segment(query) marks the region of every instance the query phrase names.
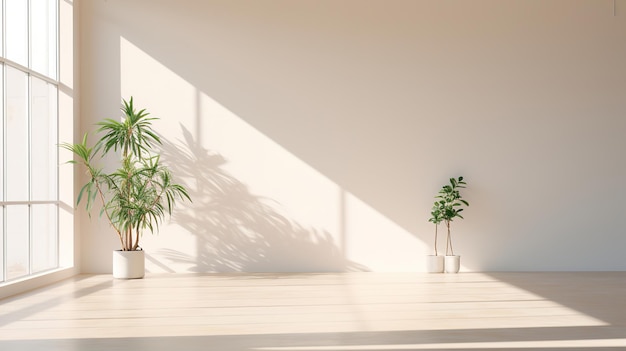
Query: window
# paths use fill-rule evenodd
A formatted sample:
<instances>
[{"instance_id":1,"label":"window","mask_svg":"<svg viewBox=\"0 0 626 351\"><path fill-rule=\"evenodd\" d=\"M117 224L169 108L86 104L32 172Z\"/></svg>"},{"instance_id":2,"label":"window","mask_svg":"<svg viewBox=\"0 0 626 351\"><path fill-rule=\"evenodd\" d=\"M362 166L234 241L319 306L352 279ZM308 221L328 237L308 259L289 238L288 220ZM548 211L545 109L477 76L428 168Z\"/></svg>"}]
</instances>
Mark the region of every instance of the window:
<instances>
[{"instance_id":1,"label":"window","mask_svg":"<svg viewBox=\"0 0 626 351\"><path fill-rule=\"evenodd\" d=\"M58 167L58 104L59 100L58 59L58 5L58 0L2 0L0 35L1 44L0 67L0 113L1 117L0 150L0 252L0 282L9 281L53 269L59 266L59 242L58 218L59 214Z\"/></svg>"}]
</instances>

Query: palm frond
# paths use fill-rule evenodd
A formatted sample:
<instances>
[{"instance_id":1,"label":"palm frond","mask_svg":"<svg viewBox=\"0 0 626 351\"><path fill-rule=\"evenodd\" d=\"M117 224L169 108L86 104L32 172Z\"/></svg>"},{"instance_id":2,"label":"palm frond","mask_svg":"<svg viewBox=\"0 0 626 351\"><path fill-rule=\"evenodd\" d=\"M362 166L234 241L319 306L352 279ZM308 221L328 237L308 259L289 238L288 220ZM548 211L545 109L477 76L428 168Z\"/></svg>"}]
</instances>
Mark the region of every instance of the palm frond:
<instances>
[{"instance_id":1,"label":"palm frond","mask_svg":"<svg viewBox=\"0 0 626 351\"><path fill-rule=\"evenodd\" d=\"M170 216L177 200L192 201L184 186L173 183L169 169L160 163L160 156L154 152L154 147L161 144L161 139L152 128L152 122L156 120L144 109L136 111L132 97L128 100L122 100L121 110L124 116L119 120L108 118L97 123L97 132L102 135L93 147L88 146L88 134L84 135L82 141L76 144L62 143L59 146L72 152L77 158L67 162L84 166L91 179L81 189L78 195L77 204L86 198L86 209L90 212L99 196L102 205L100 214L105 215L119 236L123 250L131 250L137 247L139 238L145 230L155 233L167 214ZM110 173L105 173L93 163L95 156L105 157L110 151L121 152L120 167Z\"/></svg>"}]
</instances>

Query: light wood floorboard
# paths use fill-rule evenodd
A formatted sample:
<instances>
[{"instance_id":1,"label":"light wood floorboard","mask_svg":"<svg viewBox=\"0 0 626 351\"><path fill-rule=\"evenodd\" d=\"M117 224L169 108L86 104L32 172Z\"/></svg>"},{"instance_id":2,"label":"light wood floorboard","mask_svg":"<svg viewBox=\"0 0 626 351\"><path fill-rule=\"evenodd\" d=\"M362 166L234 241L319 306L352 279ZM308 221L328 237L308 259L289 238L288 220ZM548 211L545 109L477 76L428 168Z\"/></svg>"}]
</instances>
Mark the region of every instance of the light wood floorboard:
<instances>
[{"instance_id":1,"label":"light wood floorboard","mask_svg":"<svg viewBox=\"0 0 626 351\"><path fill-rule=\"evenodd\" d=\"M113 280L110 275L83 275L34 291L0 301L0 351L17 350L148 350L331 351L434 350L626 350L626 272L580 273L467 273L455 274L385 273L297 274L154 274L140 280Z\"/></svg>"}]
</instances>

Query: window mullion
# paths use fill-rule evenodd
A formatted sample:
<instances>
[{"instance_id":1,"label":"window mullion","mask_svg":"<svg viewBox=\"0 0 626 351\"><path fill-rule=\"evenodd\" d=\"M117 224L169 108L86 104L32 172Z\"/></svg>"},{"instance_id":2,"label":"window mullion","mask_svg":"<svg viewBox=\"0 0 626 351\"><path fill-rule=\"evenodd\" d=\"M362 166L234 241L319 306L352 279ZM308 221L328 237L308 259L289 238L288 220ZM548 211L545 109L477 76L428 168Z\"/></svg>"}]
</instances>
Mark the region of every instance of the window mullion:
<instances>
[{"instance_id":1,"label":"window mullion","mask_svg":"<svg viewBox=\"0 0 626 351\"><path fill-rule=\"evenodd\" d=\"M6 64L2 61L2 96L0 97L2 100L2 146L2 184L0 184L2 188L2 200L5 201L6 187L5 185L6 181L6 169L5 165L6 155L6 117L5 119L6 113ZM2 240L2 278L0 281L5 281L7 274L7 263L6 259L7 255L6 216L6 206L2 206L2 234L1 232ZM4 58L6 51L6 5L4 0L1 0L2 14L2 38L1 53L0 57Z\"/></svg>"},{"instance_id":2,"label":"window mullion","mask_svg":"<svg viewBox=\"0 0 626 351\"><path fill-rule=\"evenodd\" d=\"M2 3L1 2L2 10L2 42L1 49L2 51L0 56L3 58L6 56L6 5L4 0L0 0Z\"/></svg>"},{"instance_id":3,"label":"window mullion","mask_svg":"<svg viewBox=\"0 0 626 351\"><path fill-rule=\"evenodd\" d=\"M18 63L8 59L4 57L0 57L0 62L13 67L21 71L26 72L35 77L54 85L58 85L59 81L51 78L45 75L38 72L32 70Z\"/></svg>"},{"instance_id":4,"label":"window mullion","mask_svg":"<svg viewBox=\"0 0 626 351\"><path fill-rule=\"evenodd\" d=\"M33 156L32 152L33 148L32 145L33 141L32 134L32 83L30 73L27 78L27 108L28 130L28 139L27 143L28 151L28 164L27 168L28 186L28 248L29 246L28 259L29 265L28 269L29 275L33 273L33 254L32 256L33 248L33 233L32 228L33 228L32 187L32 164Z\"/></svg>"},{"instance_id":5,"label":"window mullion","mask_svg":"<svg viewBox=\"0 0 626 351\"><path fill-rule=\"evenodd\" d=\"M26 96L27 103L28 135L27 145L28 149L28 164L27 168L28 186L27 194L29 203L32 199L32 136L32 87L31 76L32 60L31 53L32 39L31 16L32 0L27 0L27 11L26 22L28 42L26 46L28 67L29 71L27 77L27 92ZM29 275L33 274L33 239L32 241L33 235L32 231L33 225L33 211L32 204L28 203L28 273Z\"/></svg>"}]
</instances>

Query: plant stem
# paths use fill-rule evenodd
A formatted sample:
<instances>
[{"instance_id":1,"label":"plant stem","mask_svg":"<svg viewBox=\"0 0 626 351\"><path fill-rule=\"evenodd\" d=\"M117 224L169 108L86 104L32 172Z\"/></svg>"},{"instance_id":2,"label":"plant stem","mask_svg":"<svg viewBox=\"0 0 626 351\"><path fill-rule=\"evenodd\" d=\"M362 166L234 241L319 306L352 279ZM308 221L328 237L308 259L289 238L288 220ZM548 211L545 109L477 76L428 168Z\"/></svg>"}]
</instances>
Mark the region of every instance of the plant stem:
<instances>
[{"instance_id":1,"label":"plant stem","mask_svg":"<svg viewBox=\"0 0 626 351\"><path fill-rule=\"evenodd\" d=\"M102 203L103 208L103 212L104 212L107 218L107 219L116 232L119 238L122 245L122 247L124 247L124 243L122 235L119 229L114 225L108 212L106 206L105 198L98 181L94 176L90 167L88 167L89 170L97 190Z\"/></svg>"},{"instance_id":2,"label":"plant stem","mask_svg":"<svg viewBox=\"0 0 626 351\"><path fill-rule=\"evenodd\" d=\"M435 223L435 237L434 244L435 256L439 255L438 254L437 249L437 244L438 228L438 224Z\"/></svg>"},{"instance_id":3,"label":"plant stem","mask_svg":"<svg viewBox=\"0 0 626 351\"><path fill-rule=\"evenodd\" d=\"M447 229L447 242L446 251L446 255L448 255L448 247L449 247L451 255L454 255L451 238L450 227L450 221L446 221Z\"/></svg>"},{"instance_id":4,"label":"plant stem","mask_svg":"<svg viewBox=\"0 0 626 351\"><path fill-rule=\"evenodd\" d=\"M139 244L140 228L140 223L142 222L138 222L137 224L136 233L135 243L133 245L132 249L133 251L137 250L138 244Z\"/></svg>"},{"instance_id":5,"label":"plant stem","mask_svg":"<svg viewBox=\"0 0 626 351\"><path fill-rule=\"evenodd\" d=\"M127 251L131 251L132 245L132 230L130 227L127 229L126 236L125 250Z\"/></svg>"}]
</instances>

